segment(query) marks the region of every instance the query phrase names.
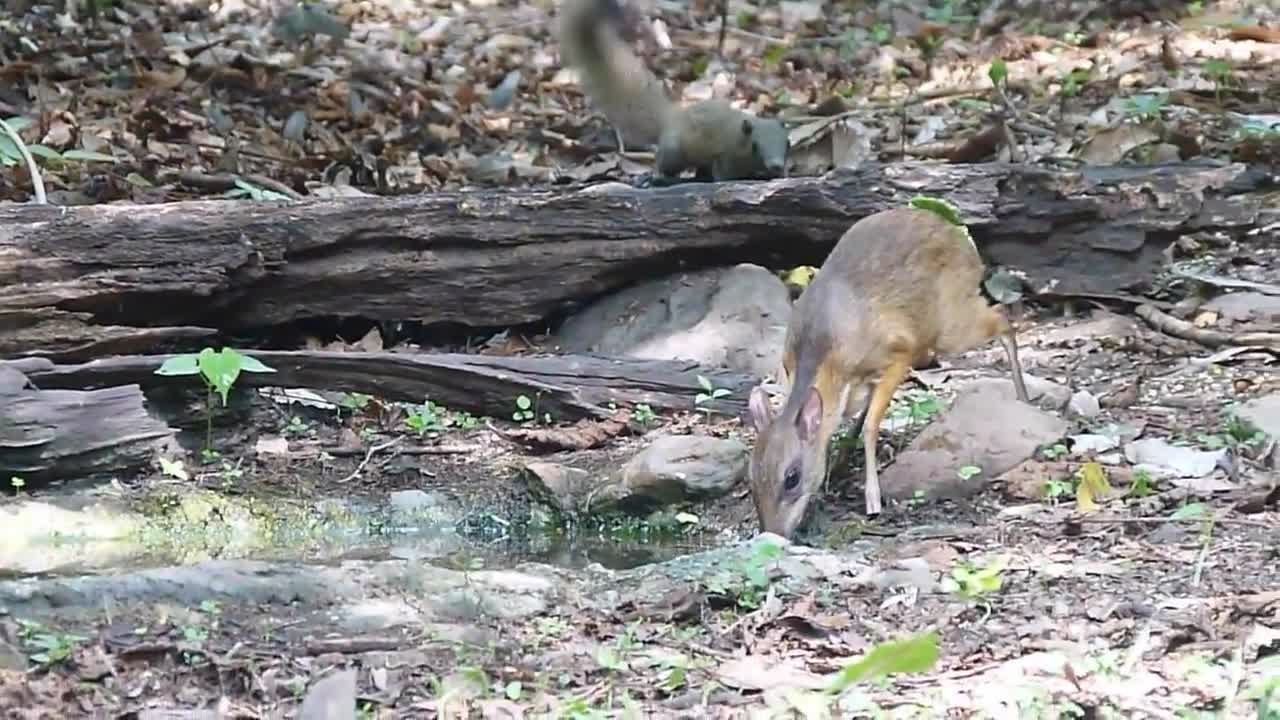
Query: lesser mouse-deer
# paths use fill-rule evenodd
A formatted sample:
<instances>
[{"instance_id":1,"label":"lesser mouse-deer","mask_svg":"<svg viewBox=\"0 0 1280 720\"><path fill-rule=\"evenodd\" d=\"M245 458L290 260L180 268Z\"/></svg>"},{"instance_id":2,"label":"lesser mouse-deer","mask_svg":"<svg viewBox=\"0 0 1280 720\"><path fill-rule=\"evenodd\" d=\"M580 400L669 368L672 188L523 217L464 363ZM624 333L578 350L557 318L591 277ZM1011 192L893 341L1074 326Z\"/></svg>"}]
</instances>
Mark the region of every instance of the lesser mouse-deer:
<instances>
[{"instance_id":1,"label":"lesser mouse-deer","mask_svg":"<svg viewBox=\"0 0 1280 720\"><path fill-rule=\"evenodd\" d=\"M998 337L1004 347L1018 400L1028 401L1013 329L1002 308L990 305L979 292L985 266L967 232L926 209L900 208L875 213L856 222L844 234L796 303L785 339L782 382L789 392L776 418L762 386L752 390L748 411L758 436L749 464L750 489L762 530L790 538L802 522L810 502L825 480L829 440L841 422L863 409L866 514L877 515L882 509L877 467L876 446L880 424L898 385L934 353L960 353Z\"/></svg>"}]
</instances>

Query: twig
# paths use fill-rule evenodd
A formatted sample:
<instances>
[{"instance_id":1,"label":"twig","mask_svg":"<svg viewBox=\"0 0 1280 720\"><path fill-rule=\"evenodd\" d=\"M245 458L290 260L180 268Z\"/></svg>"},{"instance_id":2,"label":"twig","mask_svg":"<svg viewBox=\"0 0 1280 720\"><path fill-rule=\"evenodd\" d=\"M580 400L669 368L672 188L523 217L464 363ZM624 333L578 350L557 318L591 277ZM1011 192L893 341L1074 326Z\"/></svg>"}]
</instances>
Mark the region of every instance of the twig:
<instances>
[{"instance_id":1,"label":"twig","mask_svg":"<svg viewBox=\"0 0 1280 720\"><path fill-rule=\"evenodd\" d=\"M1259 345L1269 347L1280 348L1280 334L1276 333L1255 332L1235 334L1199 328L1190 322L1179 319L1160 311L1148 304L1142 304L1135 309L1135 313L1155 329L1171 336L1199 343L1207 347L1214 348L1230 345Z\"/></svg>"},{"instance_id":2,"label":"twig","mask_svg":"<svg viewBox=\"0 0 1280 720\"><path fill-rule=\"evenodd\" d=\"M726 37L727 25L728 4L729 0L721 0L720 5L720 25L718 39L718 45L717 54L722 60L724 56L724 46Z\"/></svg>"},{"instance_id":3,"label":"twig","mask_svg":"<svg viewBox=\"0 0 1280 720\"><path fill-rule=\"evenodd\" d=\"M41 175L35 162L27 147L18 134L4 119L0 117L0 124L11 141L16 145L26 164L31 178L36 204L47 204L47 198Z\"/></svg>"},{"instance_id":4,"label":"twig","mask_svg":"<svg viewBox=\"0 0 1280 720\"><path fill-rule=\"evenodd\" d=\"M372 456L376 453L391 447L403 440L403 436L399 436L386 442L371 447L367 452L364 458L353 471L339 482L341 484L351 481L361 473L371 460Z\"/></svg>"}]
</instances>

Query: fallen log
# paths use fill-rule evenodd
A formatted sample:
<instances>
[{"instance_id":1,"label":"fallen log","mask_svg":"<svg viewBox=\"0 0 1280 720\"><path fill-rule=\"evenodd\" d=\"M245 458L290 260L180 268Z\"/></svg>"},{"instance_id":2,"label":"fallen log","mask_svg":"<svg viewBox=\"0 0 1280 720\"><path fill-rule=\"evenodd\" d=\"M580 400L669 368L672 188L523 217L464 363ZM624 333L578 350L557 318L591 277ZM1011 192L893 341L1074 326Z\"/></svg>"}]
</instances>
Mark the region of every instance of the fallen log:
<instances>
[{"instance_id":1,"label":"fallen log","mask_svg":"<svg viewBox=\"0 0 1280 720\"><path fill-rule=\"evenodd\" d=\"M712 411L739 416L745 409L747 396L756 379L732 370L705 368L688 361L621 359L589 355L507 356L431 353L288 351L243 351L274 369L275 373L240 373L236 385L292 387L364 393L395 401L420 402L427 398L453 409L500 418L510 418L519 394L534 400L539 413L549 412L556 421L612 415L608 405L633 406L644 402L656 410L694 410L695 395L702 390L697 377L701 375L730 394L704 404ZM41 388L99 388L130 384L147 389L200 382L192 378L154 375L169 355L110 357L81 365L51 365L29 372L28 377Z\"/></svg>"},{"instance_id":2,"label":"fallen log","mask_svg":"<svg viewBox=\"0 0 1280 720\"><path fill-rule=\"evenodd\" d=\"M76 479L133 472L150 463L158 450L173 440L173 431L163 422L150 416L145 408L143 391L136 383L88 391L31 387L19 366L0 362L0 477L7 485L16 477L24 482L27 489L58 479Z\"/></svg>"},{"instance_id":3,"label":"fallen log","mask_svg":"<svg viewBox=\"0 0 1280 720\"><path fill-rule=\"evenodd\" d=\"M1242 164L1057 169L1005 164L965 165L911 163L867 166L810 177L763 182L699 183L640 190L618 184L573 190L473 191L390 198L349 198L297 203L205 201L151 205L7 206L0 211L0 357L42 355L65 361L88 360L103 342L140 351L152 344L202 333L276 326L308 318L358 318L499 327L535 322L643 277L742 261L774 267L819 263L854 220L926 193L956 204L988 261L1023 271L1034 289L1111 294L1147 285L1165 247L1183 233L1211 230L1241 237L1266 211L1268 174Z\"/></svg>"}]
</instances>

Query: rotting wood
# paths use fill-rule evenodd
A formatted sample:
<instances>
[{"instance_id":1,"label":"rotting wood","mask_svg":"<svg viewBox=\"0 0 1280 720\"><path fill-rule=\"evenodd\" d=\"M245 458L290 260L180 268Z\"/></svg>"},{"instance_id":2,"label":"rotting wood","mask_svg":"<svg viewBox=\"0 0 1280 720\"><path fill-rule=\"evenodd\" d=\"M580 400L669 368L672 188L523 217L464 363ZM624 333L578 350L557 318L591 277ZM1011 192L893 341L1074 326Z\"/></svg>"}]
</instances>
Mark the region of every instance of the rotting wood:
<instances>
[{"instance_id":1,"label":"rotting wood","mask_svg":"<svg viewBox=\"0 0 1280 720\"><path fill-rule=\"evenodd\" d=\"M0 363L0 478L20 477L30 490L52 480L80 478L133 472L153 461L156 451L173 440L173 432L165 423L148 415L142 389L135 383L88 391L29 387L22 379L22 373L11 364Z\"/></svg>"},{"instance_id":2,"label":"rotting wood","mask_svg":"<svg viewBox=\"0 0 1280 720\"><path fill-rule=\"evenodd\" d=\"M11 206L0 209L0 357L54 353L62 361L90 359L95 341L124 339L136 353L173 336L286 324L303 318L348 317L501 327L537 321L643 278L726 263L756 262L773 267L819 263L852 221L924 194L942 197L958 207L988 262L1023 270L1035 291L1118 293L1148 284L1164 248L1181 234L1211 229L1242 237L1269 207L1267 172L1241 164L1059 169L1025 165L904 163L844 169L819 177L637 189L617 184L569 190L471 191L391 198L341 198L293 204L213 201L72 207ZM147 329L152 335L129 335L129 328Z\"/></svg>"},{"instance_id":3,"label":"rotting wood","mask_svg":"<svg viewBox=\"0 0 1280 720\"><path fill-rule=\"evenodd\" d=\"M692 361L623 359L586 355L507 356L432 353L428 354L303 351L242 351L277 370L273 373L240 373L236 386L275 386L358 392L398 401L421 402L427 398L453 409L502 418L510 417L520 394L534 400L537 413L550 413L556 421L610 416L609 402L626 407L644 402L656 410L693 410L695 395L703 390L696 379L700 374L731 393L705 405L712 410L737 416L744 411L747 394L756 379L749 375L725 369L705 368ZM153 373L169 355L109 357L81 365L57 365L30 373L28 377L42 388L96 388L135 383L145 389L181 382L198 383L196 379L158 376Z\"/></svg>"}]
</instances>

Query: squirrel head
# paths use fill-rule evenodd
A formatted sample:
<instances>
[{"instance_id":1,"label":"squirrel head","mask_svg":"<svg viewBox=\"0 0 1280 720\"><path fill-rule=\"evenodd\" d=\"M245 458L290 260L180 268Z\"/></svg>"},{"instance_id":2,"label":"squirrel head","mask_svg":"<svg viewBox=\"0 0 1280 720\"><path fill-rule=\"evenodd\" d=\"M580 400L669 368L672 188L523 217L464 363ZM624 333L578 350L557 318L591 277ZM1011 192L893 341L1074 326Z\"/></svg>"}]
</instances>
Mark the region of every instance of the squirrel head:
<instances>
[{"instance_id":1,"label":"squirrel head","mask_svg":"<svg viewBox=\"0 0 1280 720\"><path fill-rule=\"evenodd\" d=\"M767 178L786 177L786 161L789 150L789 133L780 120L769 118L752 119L748 118L743 121L742 131L744 139L750 142L757 165Z\"/></svg>"}]
</instances>

